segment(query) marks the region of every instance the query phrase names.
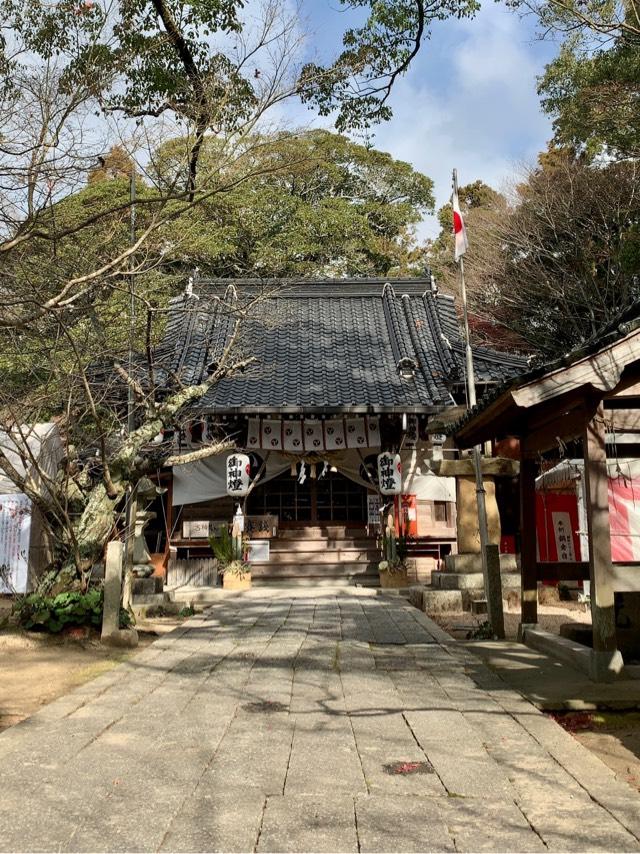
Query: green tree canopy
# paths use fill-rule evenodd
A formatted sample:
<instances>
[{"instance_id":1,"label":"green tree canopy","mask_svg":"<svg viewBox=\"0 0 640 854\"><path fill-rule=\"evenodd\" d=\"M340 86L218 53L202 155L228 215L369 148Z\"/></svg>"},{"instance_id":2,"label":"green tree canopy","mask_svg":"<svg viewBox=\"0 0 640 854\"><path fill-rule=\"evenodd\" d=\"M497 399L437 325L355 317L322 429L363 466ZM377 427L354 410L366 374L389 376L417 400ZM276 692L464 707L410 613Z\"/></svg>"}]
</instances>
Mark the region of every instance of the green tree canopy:
<instances>
[{"instance_id":1,"label":"green tree canopy","mask_svg":"<svg viewBox=\"0 0 640 854\"><path fill-rule=\"evenodd\" d=\"M555 150L518 187L507 216L495 216L488 221L484 232L470 234L473 249L469 253L467 266L474 269L474 304L521 337L532 350L546 356L557 356L580 344L595 334L619 312L640 298L640 201L637 194L638 164L628 161L596 166Z\"/></svg>"},{"instance_id":2,"label":"green tree canopy","mask_svg":"<svg viewBox=\"0 0 640 854\"><path fill-rule=\"evenodd\" d=\"M272 141L259 139L251 155L253 175L225 194L214 195L176 223L175 232L183 231L179 254L207 274L224 276L251 275L265 276L386 275L392 270L403 271L410 265L414 225L433 207L432 180L383 152L356 143L340 135L321 130L283 136ZM214 139L202 149L201 172L204 181L233 181L234 168L220 170L216 143ZM164 146L156 158L159 175L175 181L177 169L187 170L185 161L176 156L176 149L183 151L180 139Z\"/></svg>"},{"instance_id":3,"label":"green tree canopy","mask_svg":"<svg viewBox=\"0 0 640 854\"><path fill-rule=\"evenodd\" d=\"M136 235L150 229L158 215L169 219L152 231L132 261L139 304L137 338L140 349L145 347L147 309L163 307L170 296L181 290L196 266L203 277L380 276L413 272L418 253L413 229L424 213L433 209L432 180L386 153L360 145L327 130L252 139L242 160L223 161L217 140L206 137L198 180L211 191L199 204L185 207L183 200L158 202L157 184L183 182L188 171L188 147L181 138L165 142L154 155L150 167L152 181L137 179ZM13 252L2 273L9 290L28 291L42 304L68 281L91 273L127 248L130 238L128 158L116 146L90 174L86 187L52 206L42 225L53 219L59 232L71 232L57 241L35 239ZM129 310L128 278L120 272L107 278L103 287L75 300L66 324L80 337L75 345L90 362L97 351L116 359L128 346L128 326L119 321ZM4 363L5 387L13 376L16 394L22 387L33 391L51 380L41 349L55 339L58 366L70 368L79 353L69 351L70 341L60 336L59 318L43 316L33 344ZM88 223L78 234L71 231L77 222ZM171 206L185 210L170 219ZM163 324L154 324L154 336L159 334Z\"/></svg>"},{"instance_id":4,"label":"green tree canopy","mask_svg":"<svg viewBox=\"0 0 640 854\"><path fill-rule=\"evenodd\" d=\"M560 144L573 146L577 150L584 149L588 156L593 157L605 150L609 156L636 157L640 155L640 39L636 44L623 39L589 54L584 51L578 41L572 39L563 45L557 58L548 65L539 83L543 107L554 119L555 140Z\"/></svg>"}]
</instances>

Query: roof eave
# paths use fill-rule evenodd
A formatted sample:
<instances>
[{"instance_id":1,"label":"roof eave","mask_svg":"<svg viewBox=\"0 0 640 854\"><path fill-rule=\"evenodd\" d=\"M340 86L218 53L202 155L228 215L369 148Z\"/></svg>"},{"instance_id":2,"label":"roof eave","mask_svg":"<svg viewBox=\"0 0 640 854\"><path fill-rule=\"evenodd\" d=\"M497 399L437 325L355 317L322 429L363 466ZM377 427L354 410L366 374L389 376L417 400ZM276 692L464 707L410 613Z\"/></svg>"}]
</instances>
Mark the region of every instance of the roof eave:
<instances>
[{"instance_id":1,"label":"roof eave","mask_svg":"<svg viewBox=\"0 0 640 854\"><path fill-rule=\"evenodd\" d=\"M352 404L348 405L307 406L295 405L270 406L266 405L225 407L205 407L197 410L199 414L215 416L260 415L344 415L349 414L358 415L403 414L434 415L446 410L448 406L420 405L407 404L399 405L365 405Z\"/></svg>"},{"instance_id":2,"label":"roof eave","mask_svg":"<svg viewBox=\"0 0 640 854\"><path fill-rule=\"evenodd\" d=\"M511 390L507 390L487 406L476 413L470 413L467 420L453 433L457 445L462 448L468 448L501 436L510 435L517 435L519 415L523 410L515 404Z\"/></svg>"}]
</instances>

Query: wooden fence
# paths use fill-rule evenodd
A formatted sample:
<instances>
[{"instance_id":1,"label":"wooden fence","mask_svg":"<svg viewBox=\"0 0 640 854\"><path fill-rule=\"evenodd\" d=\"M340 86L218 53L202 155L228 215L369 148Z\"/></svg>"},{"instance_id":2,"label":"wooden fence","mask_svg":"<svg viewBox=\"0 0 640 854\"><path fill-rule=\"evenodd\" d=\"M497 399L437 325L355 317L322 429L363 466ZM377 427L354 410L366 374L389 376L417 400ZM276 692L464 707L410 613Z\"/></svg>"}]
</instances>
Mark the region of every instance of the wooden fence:
<instances>
[{"instance_id":1,"label":"wooden fence","mask_svg":"<svg viewBox=\"0 0 640 854\"><path fill-rule=\"evenodd\" d=\"M201 587L218 586L217 562L216 558L183 558L169 560L166 585L171 588L180 586Z\"/></svg>"}]
</instances>

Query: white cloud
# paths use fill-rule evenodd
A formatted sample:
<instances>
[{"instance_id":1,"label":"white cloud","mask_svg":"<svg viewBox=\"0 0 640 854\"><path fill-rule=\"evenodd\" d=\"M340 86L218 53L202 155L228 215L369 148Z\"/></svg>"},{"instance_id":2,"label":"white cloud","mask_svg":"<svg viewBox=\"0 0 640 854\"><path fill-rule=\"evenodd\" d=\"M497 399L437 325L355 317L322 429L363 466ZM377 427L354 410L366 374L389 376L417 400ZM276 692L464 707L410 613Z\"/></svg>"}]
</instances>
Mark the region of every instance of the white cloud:
<instances>
[{"instance_id":1,"label":"white cloud","mask_svg":"<svg viewBox=\"0 0 640 854\"><path fill-rule=\"evenodd\" d=\"M378 128L375 145L414 165L434 179L438 207L450 197L452 167L457 167L460 183L466 183L479 178L498 188L524 162L532 162L551 134L549 120L541 113L536 89L536 78L548 58L548 47L532 41L527 23L497 4L485 6L471 21L448 21L435 30L432 40L426 43L417 63L394 90L392 103L394 116L391 122ZM436 218L428 217L420 231L428 236L437 232Z\"/></svg>"}]
</instances>

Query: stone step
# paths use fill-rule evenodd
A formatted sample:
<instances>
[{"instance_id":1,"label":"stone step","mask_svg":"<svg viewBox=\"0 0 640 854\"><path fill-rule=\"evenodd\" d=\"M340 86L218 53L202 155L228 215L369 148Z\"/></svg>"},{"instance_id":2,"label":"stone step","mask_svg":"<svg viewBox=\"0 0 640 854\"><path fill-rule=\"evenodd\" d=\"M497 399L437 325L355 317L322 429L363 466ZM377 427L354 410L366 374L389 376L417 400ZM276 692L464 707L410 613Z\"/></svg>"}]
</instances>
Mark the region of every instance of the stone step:
<instances>
[{"instance_id":1,"label":"stone step","mask_svg":"<svg viewBox=\"0 0 640 854\"><path fill-rule=\"evenodd\" d=\"M312 526L301 528L278 528L278 539L318 539L322 540L331 539L358 538L364 538L367 536L366 531L363 527L349 528L351 527L336 525L328 525L324 526Z\"/></svg>"},{"instance_id":2,"label":"stone step","mask_svg":"<svg viewBox=\"0 0 640 854\"><path fill-rule=\"evenodd\" d=\"M445 557L445 564L444 571L454 573L482 573L482 558L480 554L462 553L457 554L450 554ZM516 555L510 554L500 554L500 568L502 573L514 573L519 571Z\"/></svg>"},{"instance_id":3,"label":"stone step","mask_svg":"<svg viewBox=\"0 0 640 854\"><path fill-rule=\"evenodd\" d=\"M191 603L204 605L219 601L223 594L222 586L209 586L197 587L183 586L171 591L171 600L177 603Z\"/></svg>"},{"instance_id":4,"label":"stone step","mask_svg":"<svg viewBox=\"0 0 640 854\"><path fill-rule=\"evenodd\" d=\"M484 590L484 580L482 572L477 573L467 572L456 573L448 571L434 571L431 575L431 586L438 589L449 590ZM520 573L506 573L502 572L501 577L503 591L509 589L514 589L519 590L521 585Z\"/></svg>"},{"instance_id":5,"label":"stone step","mask_svg":"<svg viewBox=\"0 0 640 854\"><path fill-rule=\"evenodd\" d=\"M348 562L317 564L285 564L279 565L270 563L257 563L251 564L252 577L292 578L296 577L310 579L332 577L346 577L368 575L378 577L377 564L371 563Z\"/></svg>"},{"instance_id":6,"label":"stone step","mask_svg":"<svg viewBox=\"0 0 640 854\"><path fill-rule=\"evenodd\" d=\"M319 577L310 579L306 578L290 578L284 579L272 578L252 577L252 586L263 588L267 587L272 588L304 587L339 588L343 589L346 588L354 587L354 579L349 577L342 577L338 578L330 577L325 578ZM357 586L370 587L374 587L376 584L362 584L358 579Z\"/></svg>"},{"instance_id":7,"label":"stone step","mask_svg":"<svg viewBox=\"0 0 640 854\"><path fill-rule=\"evenodd\" d=\"M380 559L378 552L374 549L344 548L346 549L334 549L323 551L290 551L281 549L270 552L270 559L268 563L272 565L296 564L303 565L310 564L321 565L341 562L348 563L377 563Z\"/></svg>"},{"instance_id":8,"label":"stone step","mask_svg":"<svg viewBox=\"0 0 640 854\"><path fill-rule=\"evenodd\" d=\"M469 609L470 598L467 591L455 590L446 590L417 587L409 588L409 598L412 604L427 614L431 613L448 612L460 612Z\"/></svg>"},{"instance_id":9,"label":"stone step","mask_svg":"<svg viewBox=\"0 0 640 854\"><path fill-rule=\"evenodd\" d=\"M375 538L344 538L310 539L304 538L296 539L286 538L284 539L276 538L270 540L270 547L271 553L287 551L298 552L302 551L306 552L319 551L321 552L342 549L355 548L369 550L377 550Z\"/></svg>"},{"instance_id":10,"label":"stone step","mask_svg":"<svg viewBox=\"0 0 640 854\"><path fill-rule=\"evenodd\" d=\"M162 605L171 601L171 594L167 591L160 593L137 593L133 595L132 603L134 607L146 605Z\"/></svg>"}]
</instances>

